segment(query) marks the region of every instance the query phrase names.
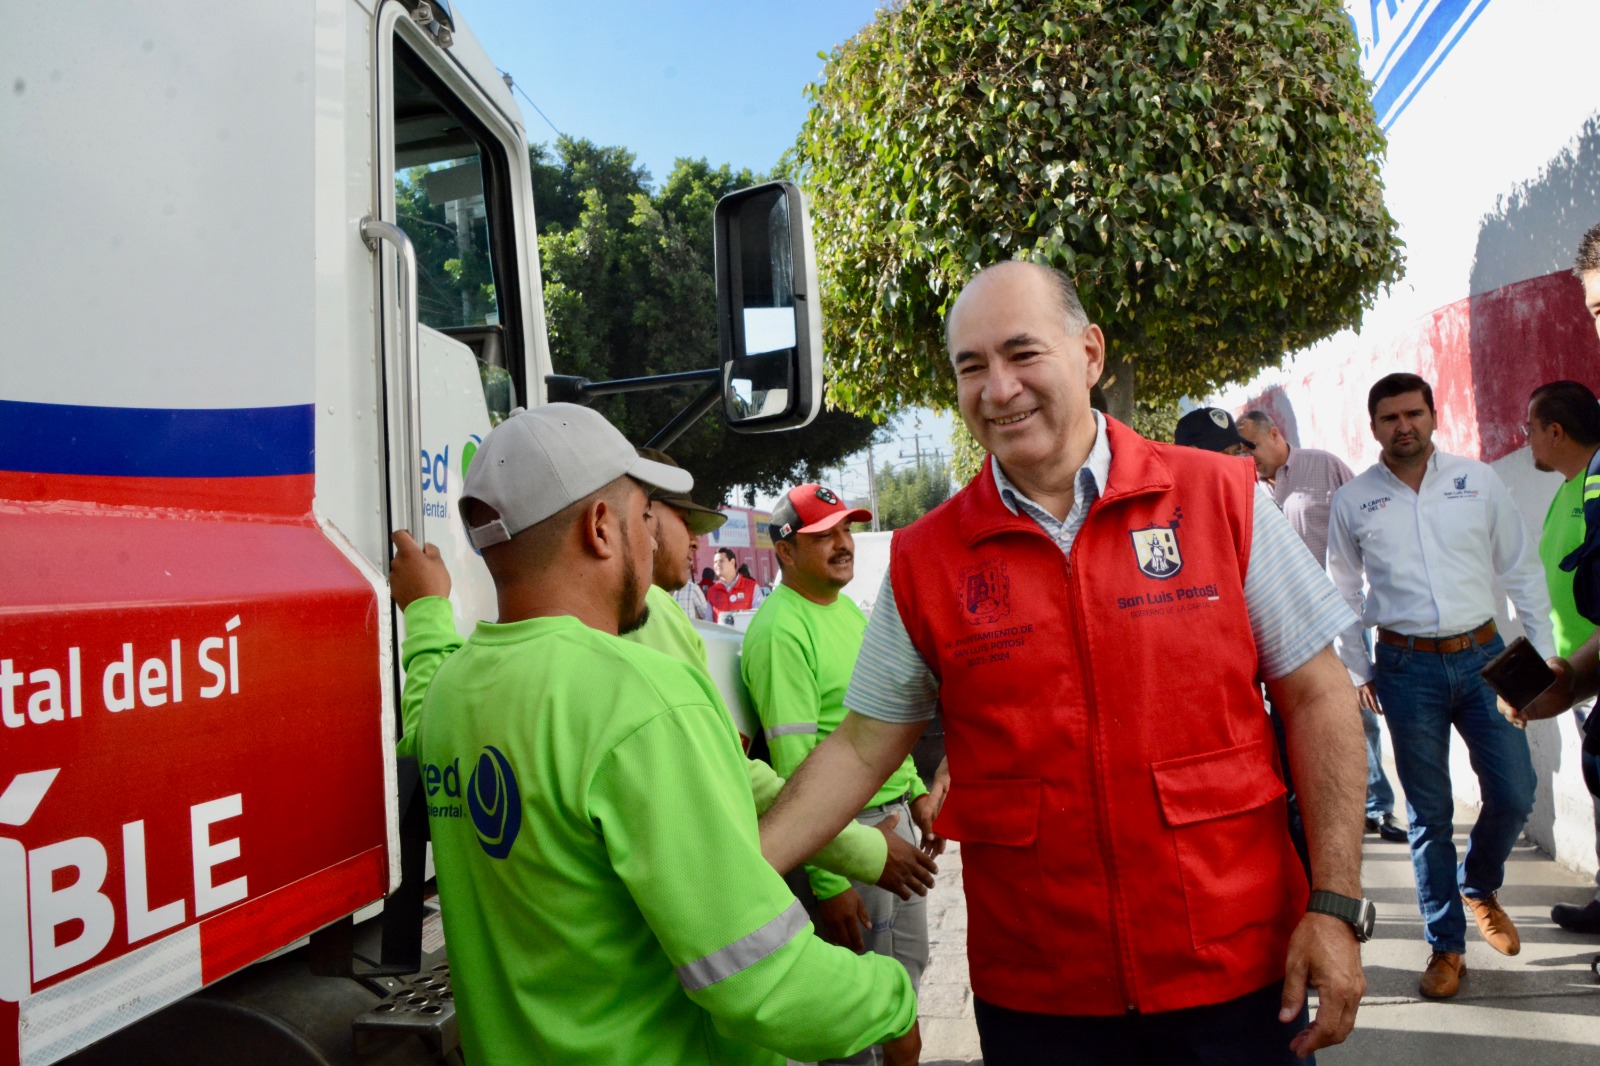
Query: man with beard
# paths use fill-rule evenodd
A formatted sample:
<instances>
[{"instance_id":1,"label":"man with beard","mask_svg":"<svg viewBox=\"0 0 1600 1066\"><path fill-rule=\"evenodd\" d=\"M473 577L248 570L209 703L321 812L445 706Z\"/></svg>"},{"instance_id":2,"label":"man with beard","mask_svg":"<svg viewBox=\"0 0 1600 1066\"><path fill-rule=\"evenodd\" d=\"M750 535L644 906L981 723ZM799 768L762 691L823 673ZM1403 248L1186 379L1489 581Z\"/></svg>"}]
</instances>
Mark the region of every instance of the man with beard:
<instances>
[{"instance_id":1,"label":"man with beard","mask_svg":"<svg viewBox=\"0 0 1600 1066\"><path fill-rule=\"evenodd\" d=\"M727 515L692 499L689 494L656 489L650 495L656 517L657 549L654 559L652 578L651 608L658 613L665 612L668 598L691 620L715 621L715 614L698 585L692 580L694 561L699 549L700 538L722 527L727 521ZM679 466L669 455L656 449L640 448L639 453L642 457L674 467Z\"/></svg>"},{"instance_id":2,"label":"man with beard","mask_svg":"<svg viewBox=\"0 0 1600 1066\"><path fill-rule=\"evenodd\" d=\"M776 772L786 778L845 717L844 695L860 649L867 619L853 601L839 594L854 576L851 521L871 521L869 510L848 508L832 490L812 482L790 489L772 511L770 533L783 578L750 621L741 658L741 671L763 726ZM847 880L813 866L807 866L820 934L834 943L900 960L915 987L928 960L926 905L921 895L905 899L868 883ZM856 822L872 825L897 817L900 838L912 843L911 822L931 833L932 811L928 794L908 755L857 815ZM834 1061L877 1062L875 1048L853 1058Z\"/></svg>"},{"instance_id":3,"label":"man with beard","mask_svg":"<svg viewBox=\"0 0 1600 1066\"><path fill-rule=\"evenodd\" d=\"M1431 953L1418 987L1425 997L1454 996L1465 968L1464 903L1490 947L1509 956L1520 951L1520 934L1496 898L1508 857L1532 809L1536 781L1525 734L1499 714L1496 697L1478 673L1505 646L1495 627L1496 580L1512 599L1530 642L1548 654L1550 606L1536 549L1508 492L1496 473L1484 463L1440 452L1430 442L1436 424L1432 388L1415 374L1397 373L1381 378L1368 393L1371 429L1381 448L1381 460L1336 491L1328 536L1327 572L1366 626L1378 626L1374 659L1368 659L1359 625L1348 628L1335 645L1359 685L1361 705L1386 716L1410 818L1409 839L1418 896ZM1453 840L1454 803L1449 759L1451 725L1467 744L1483 801L1459 867Z\"/></svg>"},{"instance_id":4,"label":"man with beard","mask_svg":"<svg viewBox=\"0 0 1600 1066\"><path fill-rule=\"evenodd\" d=\"M641 625L655 542L648 489L689 492L689 474L638 456L611 424L587 408L557 404L513 415L488 435L467 472L460 510L495 582L500 620L480 625L432 677L416 729L465 1053L472 1061L762 1063L848 1053L894 1037L915 1059L915 994L902 970L887 960L854 957L813 937L806 916L760 851L747 778L729 717L709 679L686 664L616 637Z\"/></svg>"},{"instance_id":5,"label":"man with beard","mask_svg":"<svg viewBox=\"0 0 1600 1066\"><path fill-rule=\"evenodd\" d=\"M402 735L396 747L399 755L415 755L417 726L425 696L440 665L464 644L456 629L450 600L451 578L436 544L421 548L406 530L391 535L396 550L390 566L390 595L404 615L405 637L401 655L405 681L402 693ZM684 578L672 561L685 559L684 540L693 541L683 513L720 514L695 503L689 495L658 488L651 492L657 542L653 570L655 581L646 595L647 613L643 623L620 638L673 656L710 678L706 643L688 618L667 601L671 583ZM851 823L810 858L813 864L843 877L867 882L903 897L929 892L938 869L933 860L895 832L898 819L892 816L873 827ZM767 762L748 758L745 763L755 811L765 812L785 783ZM677 463L662 451L640 448L640 455L676 469Z\"/></svg>"}]
</instances>

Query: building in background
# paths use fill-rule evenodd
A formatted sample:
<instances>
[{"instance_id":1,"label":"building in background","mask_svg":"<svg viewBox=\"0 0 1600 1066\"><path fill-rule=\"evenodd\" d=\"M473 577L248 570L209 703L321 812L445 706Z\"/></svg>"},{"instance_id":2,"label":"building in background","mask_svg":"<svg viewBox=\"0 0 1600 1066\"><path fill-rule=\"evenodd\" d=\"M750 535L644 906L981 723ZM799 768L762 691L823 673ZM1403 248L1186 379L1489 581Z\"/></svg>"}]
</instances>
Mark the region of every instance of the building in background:
<instances>
[{"instance_id":1,"label":"building in background","mask_svg":"<svg viewBox=\"0 0 1600 1066\"><path fill-rule=\"evenodd\" d=\"M1370 384L1387 373L1411 370L1433 383L1439 415L1436 446L1492 464L1511 490L1535 539L1561 477L1534 471L1521 430L1529 394L1538 384L1566 377L1600 390L1600 347L1571 270L1578 239L1600 219L1600 92L1595 89L1593 47L1600 38L1600 4L1538 0L1353 0L1345 5L1357 29L1377 115L1390 141L1383 171L1387 203L1406 243L1407 276L1367 314L1360 333L1346 332L1287 358L1281 368L1211 399L1238 414L1253 407L1268 410L1292 445L1329 449L1359 471L1378 459L1364 401ZM1541 787L1527 833L1565 864L1587 870L1594 867L1591 805L1579 773L1577 736L1560 722L1543 722L1528 730ZM1457 788L1474 789L1463 746L1456 740ZM1521 629L1503 608L1499 623L1513 635Z\"/></svg>"},{"instance_id":2,"label":"building in background","mask_svg":"<svg viewBox=\"0 0 1600 1066\"><path fill-rule=\"evenodd\" d=\"M739 562L748 566L750 574L760 586L770 589L779 580L779 570L769 533L770 511L731 506L720 509L729 519L721 528L700 539L700 548L695 558L694 571L697 579L704 569L711 567L713 556L720 547L733 552Z\"/></svg>"}]
</instances>

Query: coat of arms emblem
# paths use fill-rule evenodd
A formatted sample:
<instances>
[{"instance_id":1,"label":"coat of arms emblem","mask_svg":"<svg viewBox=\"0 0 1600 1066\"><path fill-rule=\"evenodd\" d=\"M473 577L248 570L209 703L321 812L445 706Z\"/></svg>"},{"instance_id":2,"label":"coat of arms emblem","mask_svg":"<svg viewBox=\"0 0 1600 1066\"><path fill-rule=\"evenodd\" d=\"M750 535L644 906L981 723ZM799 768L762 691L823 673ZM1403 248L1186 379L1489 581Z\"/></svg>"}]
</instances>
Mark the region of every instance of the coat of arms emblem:
<instances>
[{"instance_id":1,"label":"coat of arms emblem","mask_svg":"<svg viewBox=\"0 0 1600 1066\"><path fill-rule=\"evenodd\" d=\"M1010 583L1005 565L998 562L987 562L963 570L961 577L961 590L964 618L969 623L982 624L996 621L1008 615L1010 610Z\"/></svg>"},{"instance_id":2,"label":"coat of arms emblem","mask_svg":"<svg viewBox=\"0 0 1600 1066\"><path fill-rule=\"evenodd\" d=\"M1147 576L1164 580L1174 576L1182 569L1182 559L1174 527L1149 527L1130 532L1139 570Z\"/></svg>"}]
</instances>

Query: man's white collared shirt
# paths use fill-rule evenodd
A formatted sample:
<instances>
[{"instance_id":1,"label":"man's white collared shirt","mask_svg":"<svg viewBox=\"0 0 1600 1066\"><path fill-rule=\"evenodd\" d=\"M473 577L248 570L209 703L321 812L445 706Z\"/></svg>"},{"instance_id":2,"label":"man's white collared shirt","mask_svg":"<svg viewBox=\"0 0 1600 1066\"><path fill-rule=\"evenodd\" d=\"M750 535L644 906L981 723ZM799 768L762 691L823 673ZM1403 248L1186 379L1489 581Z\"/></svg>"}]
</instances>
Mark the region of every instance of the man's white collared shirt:
<instances>
[{"instance_id":1,"label":"man's white collared shirt","mask_svg":"<svg viewBox=\"0 0 1600 1066\"><path fill-rule=\"evenodd\" d=\"M1337 490L1330 519L1327 555L1328 574L1365 626L1378 626L1407 636L1436 637L1467 633L1495 617L1498 599L1493 585L1497 579L1516 608L1516 616L1542 657L1550 653L1549 602L1535 543L1502 481L1487 464L1436 450L1428 461L1419 492L1414 492L1380 461ZM1335 643L1341 659L1356 679L1369 681L1374 671L1357 627L1350 628Z\"/></svg>"}]
</instances>

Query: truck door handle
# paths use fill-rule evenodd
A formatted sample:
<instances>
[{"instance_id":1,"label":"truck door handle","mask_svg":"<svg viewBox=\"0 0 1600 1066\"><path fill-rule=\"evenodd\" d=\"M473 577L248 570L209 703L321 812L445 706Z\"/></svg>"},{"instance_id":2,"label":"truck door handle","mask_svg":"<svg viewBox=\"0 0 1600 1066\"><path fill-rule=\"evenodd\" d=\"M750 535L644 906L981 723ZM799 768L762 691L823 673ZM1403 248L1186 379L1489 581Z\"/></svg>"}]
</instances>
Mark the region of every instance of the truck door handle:
<instances>
[{"instance_id":1,"label":"truck door handle","mask_svg":"<svg viewBox=\"0 0 1600 1066\"><path fill-rule=\"evenodd\" d=\"M405 232L394 224L370 216L362 219L359 230L363 239L371 251L378 252L383 241L395 246L399 271L397 285L399 292L400 350L396 359L386 361L397 370L405 408L405 417L401 420L398 450L403 459L403 473L406 486L406 510L410 532L420 546L425 545L423 504L417 460L421 437L421 407L418 387L420 378L419 363L420 341L417 296L417 270L414 246Z\"/></svg>"}]
</instances>

